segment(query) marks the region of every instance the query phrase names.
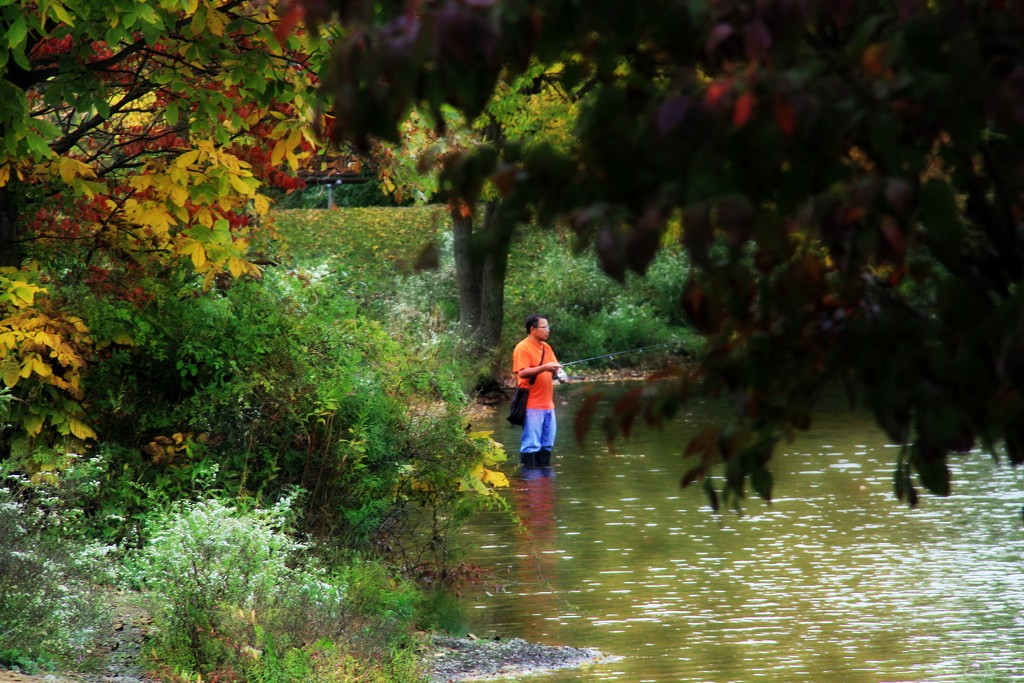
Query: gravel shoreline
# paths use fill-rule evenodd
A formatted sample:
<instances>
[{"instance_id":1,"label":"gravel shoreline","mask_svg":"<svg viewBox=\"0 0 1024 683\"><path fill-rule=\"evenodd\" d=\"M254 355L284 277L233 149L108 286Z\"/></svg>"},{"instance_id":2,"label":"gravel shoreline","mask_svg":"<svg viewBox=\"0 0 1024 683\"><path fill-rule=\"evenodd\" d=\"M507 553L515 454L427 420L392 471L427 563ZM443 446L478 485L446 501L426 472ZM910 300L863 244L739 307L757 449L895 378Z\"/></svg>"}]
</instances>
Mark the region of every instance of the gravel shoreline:
<instances>
[{"instance_id":1,"label":"gravel shoreline","mask_svg":"<svg viewBox=\"0 0 1024 683\"><path fill-rule=\"evenodd\" d=\"M530 643L518 638L487 640L434 636L425 665L432 672L431 683L445 683L503 678L584 666L598 662L611 661L616 659L595 649L584 649L566 646L552 646Z\"/></svg>"}]
</instances>

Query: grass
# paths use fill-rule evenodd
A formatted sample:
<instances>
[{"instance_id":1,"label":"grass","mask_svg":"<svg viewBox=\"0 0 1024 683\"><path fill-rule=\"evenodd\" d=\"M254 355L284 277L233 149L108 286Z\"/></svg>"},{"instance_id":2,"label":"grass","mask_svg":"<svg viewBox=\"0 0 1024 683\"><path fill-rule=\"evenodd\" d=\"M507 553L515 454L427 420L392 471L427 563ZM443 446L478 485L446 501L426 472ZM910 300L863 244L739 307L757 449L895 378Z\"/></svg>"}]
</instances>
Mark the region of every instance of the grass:
<instances>
[{"instance_id":1,"label":"grass","mask_svg":"<svg viewBox=\"0 0 1024 683\"><path fill-rule=\"evenodd\" d=\"M378 276L384 276L412 267L423 253L431 249L448 227L445 207L430 205L413 207L369 207L328 210L306 209L279 211L274 214L276 226L289 248L297 264L304 266L326 265L333 270L344 272L356 268Z\"/></svg>"}]
</instances>

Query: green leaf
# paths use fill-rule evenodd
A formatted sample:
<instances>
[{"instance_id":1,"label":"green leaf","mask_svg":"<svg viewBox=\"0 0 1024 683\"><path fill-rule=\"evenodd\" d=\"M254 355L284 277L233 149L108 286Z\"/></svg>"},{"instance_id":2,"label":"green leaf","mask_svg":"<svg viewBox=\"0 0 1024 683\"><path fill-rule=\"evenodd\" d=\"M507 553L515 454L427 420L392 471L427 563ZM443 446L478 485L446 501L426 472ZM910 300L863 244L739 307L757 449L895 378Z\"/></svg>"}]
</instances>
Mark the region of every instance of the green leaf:
<instances>
[{"instance_id":1,"label":"green leaf","mask_svg":"<svg viewBox=\"0 0 1024 683\"><path fill-rule=\"evenodd\" d=\"M23 14L19 14L14 21L8 28L6 34L6 44L11 48L18 48L24 43L27 36L27 23Z\"/></svg>"},{"instance_id":2,"label":"green leaf","mask_svg":"<svg viewBox=\"0 0 1024 683\"><path fill-rule=\"evenodd\" d=\"M164 111L164 115L165 119L170 126L175 126L178 124L180 117L180 109L178 103L174 101L169 102Z\"/></svg>"},{"instance_id":3,"label":"green leaf","mask_svg":"<svg viewBox=\"0 0 1024 683\"><path fill-rule=\"evenodd\" d=\"M27 57L23 51L19 50L16 50L10 53L14 61L18 66L27 71L31 71L31 65Z\"/></svg>"}]
</instances>

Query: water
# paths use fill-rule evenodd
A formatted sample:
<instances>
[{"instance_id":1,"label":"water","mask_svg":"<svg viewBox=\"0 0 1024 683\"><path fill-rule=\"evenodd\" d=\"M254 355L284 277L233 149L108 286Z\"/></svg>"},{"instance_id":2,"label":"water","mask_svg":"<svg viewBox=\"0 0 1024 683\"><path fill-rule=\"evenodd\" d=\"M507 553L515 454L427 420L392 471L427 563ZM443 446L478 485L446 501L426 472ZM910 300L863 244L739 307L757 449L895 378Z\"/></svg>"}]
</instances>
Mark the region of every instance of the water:
<instances>
[{"instance_id":1,"label":"water","mask_svg":"<svg viewBox=\"0 0 1024 683\"><path fill-rule=\"evenodd\" d=\"M529 531L523 532L498 513L480 516L465 533L470 560L495 569L507 590L465 597L473 632L599 649L621 658L580 670L529 678L540 683L619 681L627 683L828 681L842 683L1024 680L1024 531L1021 524L1022 474L977 451L953 462L954 495L946 499L923 494L919 509L911 510L892 496L892 474L898 452L865 414L852 413L838 400L815 418L814 429L776 451L771 467L775 480L773 504L748 499L743 515L712 513L700 488L680 489L682 451L691 434L725 414L718 407L695 405L661 431L643 430L610 452L596 431L581 452L572 436L572 415L583 393L594 389L594 384L556 388L560 428L552 476L524 479L515 464L519 431L509 427L502 416L473 428L493 429L510 454L511 489L505 493ZM611 394L624 387L604 385Z\"/></svg>"}]
</instances>

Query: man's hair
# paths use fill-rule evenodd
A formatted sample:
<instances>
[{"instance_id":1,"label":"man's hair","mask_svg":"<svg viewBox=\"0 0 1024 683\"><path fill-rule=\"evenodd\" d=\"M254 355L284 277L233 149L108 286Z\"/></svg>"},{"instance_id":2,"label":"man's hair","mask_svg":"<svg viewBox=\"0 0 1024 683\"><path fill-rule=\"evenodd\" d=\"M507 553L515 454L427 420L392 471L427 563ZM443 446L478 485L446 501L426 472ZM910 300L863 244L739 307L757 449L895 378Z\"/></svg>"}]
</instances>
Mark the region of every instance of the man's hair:
<instances>
[{"instance_id":1,"label":"man's hair","mask_svg":"<svg viewBox=\"0 0 1024 683\"><path fill-rule=\"evenodd\" d=\"M531 330L538 326L540 319L547 319L547 316L538 314L536 314L528 317L525 322L525 330L528 335Z\"/></svg>"}]
</instances>

